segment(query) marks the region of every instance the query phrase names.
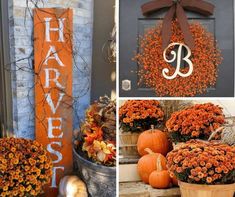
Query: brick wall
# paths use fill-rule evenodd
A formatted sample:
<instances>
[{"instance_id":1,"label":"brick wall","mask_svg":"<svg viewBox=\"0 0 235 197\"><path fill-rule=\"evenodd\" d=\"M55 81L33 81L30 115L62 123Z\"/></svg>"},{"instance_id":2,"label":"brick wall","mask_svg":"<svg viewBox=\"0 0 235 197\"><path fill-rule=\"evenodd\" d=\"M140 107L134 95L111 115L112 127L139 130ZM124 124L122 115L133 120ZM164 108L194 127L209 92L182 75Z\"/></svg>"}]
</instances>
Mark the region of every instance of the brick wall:
<instances>
[{"instance_id":1,"label":"brick wall","mask_svg":"<svg viewBox=\"0 0 235 197\"><path fill-rule=\"evenodd\" d=\"M34 89L33 87L34 75L32 71L33 65L33 47L32 36L33 32L32 9L35 5L29 1L28 5L26 4L27 0L9 0L9 15L10 35L11 57L11 61L14 62L11 66L12 74L12 85L13 105L14 133L17 137L34 138ZM74 28L74 49L75 53L74 59L73 82L73 96L76 98L74 106L74 127L77 127L81 118L83 119L84 111L89 104L90 98L90 76L92 53L93 11L93 0L41 0L38 6L41 7L57 7L72 8L74 13ZM36 2L36 0L31 1Z\"/></svg>"}]
</instances>

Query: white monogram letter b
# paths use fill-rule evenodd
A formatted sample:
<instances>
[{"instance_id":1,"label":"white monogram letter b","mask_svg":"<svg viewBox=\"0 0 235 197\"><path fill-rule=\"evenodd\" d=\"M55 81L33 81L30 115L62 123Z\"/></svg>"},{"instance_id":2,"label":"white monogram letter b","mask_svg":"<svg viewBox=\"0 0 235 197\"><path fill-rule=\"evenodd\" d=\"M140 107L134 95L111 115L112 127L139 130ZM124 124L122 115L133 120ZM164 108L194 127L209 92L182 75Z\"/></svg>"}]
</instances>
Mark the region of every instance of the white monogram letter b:
<instances>
[{"instance_id":1,"label":"white monogram letter b","mask_svg":"<svg viewBox=\"0 0 235 197\"><path fill-rule=\"evenodd\" d=\"M191 75L193 71L193 65L190 59L189 59L191 55L191 51L189 47L186 45L182 43L172 43L164 50L163 55L164 59L167 63L171 63L175 61L176 57L177 59L177 64L175 72L172 76L167 75L168 72L169 74L169 70L168 68L164 68L162 71L163 76L167 79L173 79L178 75L182 77L187 77ZM181 72L180 73L180 69L181 57L183 45L186 49L187 51L187 55L182 59L188 64L189 68L188 72L185 74ZM173 56L173 58L169 60L169 59L166 58L166 53L169 48L176 45L179 46L177 54L176 53L175 51L171 51L171 53Z\"/></svg>"}]
</instances>

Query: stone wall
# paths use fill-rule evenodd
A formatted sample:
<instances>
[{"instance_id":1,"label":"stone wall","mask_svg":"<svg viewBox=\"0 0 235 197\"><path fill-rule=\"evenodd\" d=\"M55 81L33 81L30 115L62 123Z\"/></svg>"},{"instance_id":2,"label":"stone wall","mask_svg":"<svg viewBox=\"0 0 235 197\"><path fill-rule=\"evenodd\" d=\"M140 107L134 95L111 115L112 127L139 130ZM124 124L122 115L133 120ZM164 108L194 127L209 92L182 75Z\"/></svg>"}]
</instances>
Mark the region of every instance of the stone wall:
<instances>
[{"instance_id":1,"label":"stone wall","mask_svg":"<svg viewBox=\"0 0 235 197\"><path fill-rule=\"evenodd\" d=\"M14 133L16 137L34 138L34 93L33 52L33 31L32 10L35 6L34 2L39 2L36 6L43 8L57 7L72 8L74 16L73 18L74 38L74 58L73 81L73 96L75 97L74 110L74 127L77 127L81 118L83 119L84 111L89 104L90 98L90 75L91 71L92 49L93 16L93 0L16 0L9 0L9 14L10 36L11 56L12 66L11 64L12 76L13 113L14 123L13 122L14 129Z\"/></svg>"}]
</instances>

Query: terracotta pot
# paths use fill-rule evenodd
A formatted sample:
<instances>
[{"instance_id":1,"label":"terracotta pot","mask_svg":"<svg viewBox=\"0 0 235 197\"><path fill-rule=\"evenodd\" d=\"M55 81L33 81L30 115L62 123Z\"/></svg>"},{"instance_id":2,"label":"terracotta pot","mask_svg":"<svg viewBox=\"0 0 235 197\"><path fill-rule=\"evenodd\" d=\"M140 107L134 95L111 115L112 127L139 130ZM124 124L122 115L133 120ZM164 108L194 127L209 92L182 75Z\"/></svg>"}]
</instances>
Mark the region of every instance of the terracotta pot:
<instances>
[{"instance_id":1,"label":"terracotta pot","mask_svg":"<svg viewBox=\"0 0 235 197\"><path fill-rule=\"evenodd\" d=\"M179 184L182 197L232 197L234 196L235 188L235 182L234 184L220 185L208 185L192 184L186 183L179 181Z\"/></svg>"},{"instance_id":2,"label":"terracotta pot","mask_svg":"<svg viewBox=\"0 0 235 197\"><path fill-rule=\"evenodd\" d=\"M120 132L119 138L120 140L120 154L125 157L130 158L140 157L139 156L137 149L137 144L138 138L140 134L138 133L124 132Z\"/></svg>"}]
</instances>

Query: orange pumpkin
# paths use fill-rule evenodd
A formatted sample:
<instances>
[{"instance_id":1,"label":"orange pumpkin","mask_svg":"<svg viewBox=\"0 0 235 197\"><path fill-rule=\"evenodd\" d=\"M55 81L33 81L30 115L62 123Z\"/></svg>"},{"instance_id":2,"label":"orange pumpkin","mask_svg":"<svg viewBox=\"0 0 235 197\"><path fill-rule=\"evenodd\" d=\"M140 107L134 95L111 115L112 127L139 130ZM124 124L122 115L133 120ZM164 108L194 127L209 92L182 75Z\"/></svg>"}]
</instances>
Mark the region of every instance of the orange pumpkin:
<instances>
[{"instance_id":1,"label":"orange pumpkin","mask_svg":"<svg viewBox=\"0 0 235 197\"><path fill-rule=\"evenodd\" d=\"M162 155L166 156L169 150L169 142L166 133L165 133L160 130L155 129L151 129L151 130L144 131L144 132L140 134L140 135L137 142L137 147L138 153L142 156L148 153L144 150L147 148L150 148L153 152L157 153L161 153Z\"/></svg>"},{"instance_id":2,"label":"orange pumpkin","mask_svg":"<svg viewBox=\"0 0 235 197\"><path fill-rule=\"evenodd\" d=\"M162 155L158 153L154 153L154 152L147 148L146 151L149 154L142 156L138 162L137 167L137 168L139 175L142 181L148 184L149 182L149 177L151 173L155 170L157 170L157 159L159 158L161 165L163 169L167 169L166 166L166 158Z\"/></svg>"},{"instance_id":3,"label":"orange pumpkin","mask_svg":"<svg viewBox=\"0 0 235 197\"><path fill-rule=\"evenodd\" d=\"M178 186L178 181L175 175L173 174L175 173L170 173L171 181L174 186Z\"/></svg>"},{"instance_id":4,"label":"orange pumpkin","mask_svg":"<svg viewBox=\"0 0 235 197\"><path fill-rule=\"evenodd\" d=\"M168 171L162 168L161 160L162 159L158 157L157 162L157 170L153 171L150 175L149 177L149 181L150 185L154 188L160 189L164 189L168 188L171 184L171 178Z\"/></svg>"}]
</instances>

